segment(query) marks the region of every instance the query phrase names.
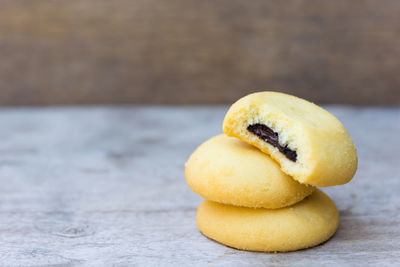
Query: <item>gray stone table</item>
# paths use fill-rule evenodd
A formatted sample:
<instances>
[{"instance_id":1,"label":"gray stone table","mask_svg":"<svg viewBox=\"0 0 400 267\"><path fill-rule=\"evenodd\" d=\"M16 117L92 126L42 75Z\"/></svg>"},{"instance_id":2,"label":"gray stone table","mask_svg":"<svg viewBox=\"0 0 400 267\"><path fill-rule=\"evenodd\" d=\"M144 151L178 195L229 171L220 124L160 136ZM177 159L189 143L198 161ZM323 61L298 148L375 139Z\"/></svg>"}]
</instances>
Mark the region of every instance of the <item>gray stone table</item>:
<instances>
[{"instance_id":1,"label":"gray stone table","mask_svg":"<svg viewBox=\"0 0 400 267\"><path fill-rule=\"evenodd\" d=\"M204 237L197 230L195 219L196 209L202 199L190 190L184 179L184 164L189 155L201 142L221 132L221 126L226 107L88 107L54 108L0 108L0 266L82 265L89 266L253 266L333 266L400 265L400 108L353 108L333 106L327 108L341 119L353 137L359 151L359 169L355 178L347 185L324 189L337 204L341 218L339 230L329 242L314 248L297 252L271 254L240 251L223 246Z\"/></svg>"}]
</instances>

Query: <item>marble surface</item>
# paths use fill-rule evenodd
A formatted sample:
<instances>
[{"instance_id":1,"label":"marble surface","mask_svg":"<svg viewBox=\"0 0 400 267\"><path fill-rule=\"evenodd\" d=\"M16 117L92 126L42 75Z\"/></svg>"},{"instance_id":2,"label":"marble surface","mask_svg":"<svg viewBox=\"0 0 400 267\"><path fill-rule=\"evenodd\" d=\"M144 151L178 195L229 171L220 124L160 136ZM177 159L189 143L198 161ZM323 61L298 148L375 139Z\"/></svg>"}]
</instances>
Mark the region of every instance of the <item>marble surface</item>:
<instances>
[{"instance_id":1,"label":"marble surface","mask_svg":"<svg viewBox=\"0 0 400 267\"><path fill-rule=\"evenodd\" d=\"M296 252L271 254L240 251L223 246L202 236L197 229L195 219L196 209L202 199L190 190L184 179L184 164L189 155L201 142L221 132L222 119L228 107L75 107L53 108L4 108L0 109L0 205L0 266L41 266L45 265L74 266L206 266L365 266L369 265L400 266L400 108L353 108L333 106L326 107L343 121L356 143L359 155L359 169L354 179L347 185L323 189L336 203L341 215L340 226L336 234L329 242L314 248Z\"/></svg>"}]
</instances>

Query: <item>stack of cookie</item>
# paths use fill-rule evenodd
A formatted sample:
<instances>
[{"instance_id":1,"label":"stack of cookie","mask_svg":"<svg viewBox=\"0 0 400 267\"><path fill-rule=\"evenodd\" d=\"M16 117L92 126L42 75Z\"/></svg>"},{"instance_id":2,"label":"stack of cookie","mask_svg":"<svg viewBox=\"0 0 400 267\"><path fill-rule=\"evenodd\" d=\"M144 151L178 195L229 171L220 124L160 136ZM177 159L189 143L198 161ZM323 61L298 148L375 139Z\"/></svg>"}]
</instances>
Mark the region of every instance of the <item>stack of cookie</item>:
<instances>
[{"instance_id":1,"label":"stack of cookie","mask_svg":"<svg viewBox=\"0 0 400 267\"><path fill-rule=\"evenodd\" d=\"M244 250L259 251L291 251L315 246L329 239L335 232L339 223L339 214L333 201L315 186L324 187L345 184L351 180L357 170L357 153L350 136L338 119L324 109L297 97L275 92L262 92L246 96L232 105L225 117L223 125L224 134L212 138L199 146L186 163L186 179L192 190L207 199L199 206L197 217L198 227L204 235L228 246Z\"/></svg>"}]
</instances>

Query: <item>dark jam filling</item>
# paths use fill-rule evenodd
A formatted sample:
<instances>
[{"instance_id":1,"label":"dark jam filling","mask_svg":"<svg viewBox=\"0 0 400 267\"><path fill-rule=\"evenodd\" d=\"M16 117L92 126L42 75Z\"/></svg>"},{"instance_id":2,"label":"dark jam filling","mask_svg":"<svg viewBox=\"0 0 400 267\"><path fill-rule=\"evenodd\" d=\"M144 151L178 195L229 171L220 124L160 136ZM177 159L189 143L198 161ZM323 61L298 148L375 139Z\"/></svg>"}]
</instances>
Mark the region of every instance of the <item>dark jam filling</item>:
<instances>
[{"instance_id":1,"label":"dark jam filling","mask_svg":"<svg viewBox=\"0 0 400 267\"><path fill-rule=\"evenodd\" d=\"M280 145L278 133L275 132L270 128L265 125L256 123L258 124L248 125L247 130L258 136L261 139L267 142L275 147L289 159L293 161L294 162L296 162L297 158L297 152L292 150L287 147L287 145L284 147Z\"/></svg>"}]
</instances>

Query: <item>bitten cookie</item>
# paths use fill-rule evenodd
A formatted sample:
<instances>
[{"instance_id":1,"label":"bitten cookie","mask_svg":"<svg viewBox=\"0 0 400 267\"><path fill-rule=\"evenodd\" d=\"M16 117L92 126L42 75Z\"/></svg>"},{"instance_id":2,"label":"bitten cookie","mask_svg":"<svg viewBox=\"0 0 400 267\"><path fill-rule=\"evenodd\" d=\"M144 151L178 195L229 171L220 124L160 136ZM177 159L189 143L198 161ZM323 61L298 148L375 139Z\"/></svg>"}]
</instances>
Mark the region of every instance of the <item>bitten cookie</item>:
<instances>
[{"instance_id":1,"label":"bitten cookie","mask_svg":"<svg viewBox=\"0 0 400 267\"><path fill-rule=\"evenodd\" d=\"M357 170L357 154L355 146L350 136L340 121L326 110L312 103L294 96L275 92L260 92L245 96L232 105L225 117L223 124L223 130L227 135L239 138L246 142L255 146L270 156L279 163L283 171L302 183L321 187L345 184L351 180Z\"/></svg>"},{"instance_id":2,"label":"bitten cookie","mask_svg":"<svg viewBox=\"0 0 400 267\"><path fill-rule=\"evenodd\" d=\"M223 134L210 139L198 147L195 152L191 155L187 163L185 172L187 181L192 190L207 199L222 203L240 206L258 208L260 207L274 209L291 205L300 201L313 192L314 188L311 186L303 185L293 179L281 171L279 165L267 155L256 148L236 138L229 137Z\"/></svg>"},{"instance_id":3,"label":"bitten cookie","mask_svg":"<svg viewBox=\"0 0 400 267\"><path fill-rule=\"evenodd\" d=\"M255 209L231 206L205 200L200 206L197 213L197 223L200 230L204 235L225 245L239 249L254 251L292 251L315 246L329 239L335 232L339 223L339 215L335 205L331 199L321 191L317 189L313 194L302 201L290 207L272 210L266 209Z\"/></svg>"}]
</instances>

